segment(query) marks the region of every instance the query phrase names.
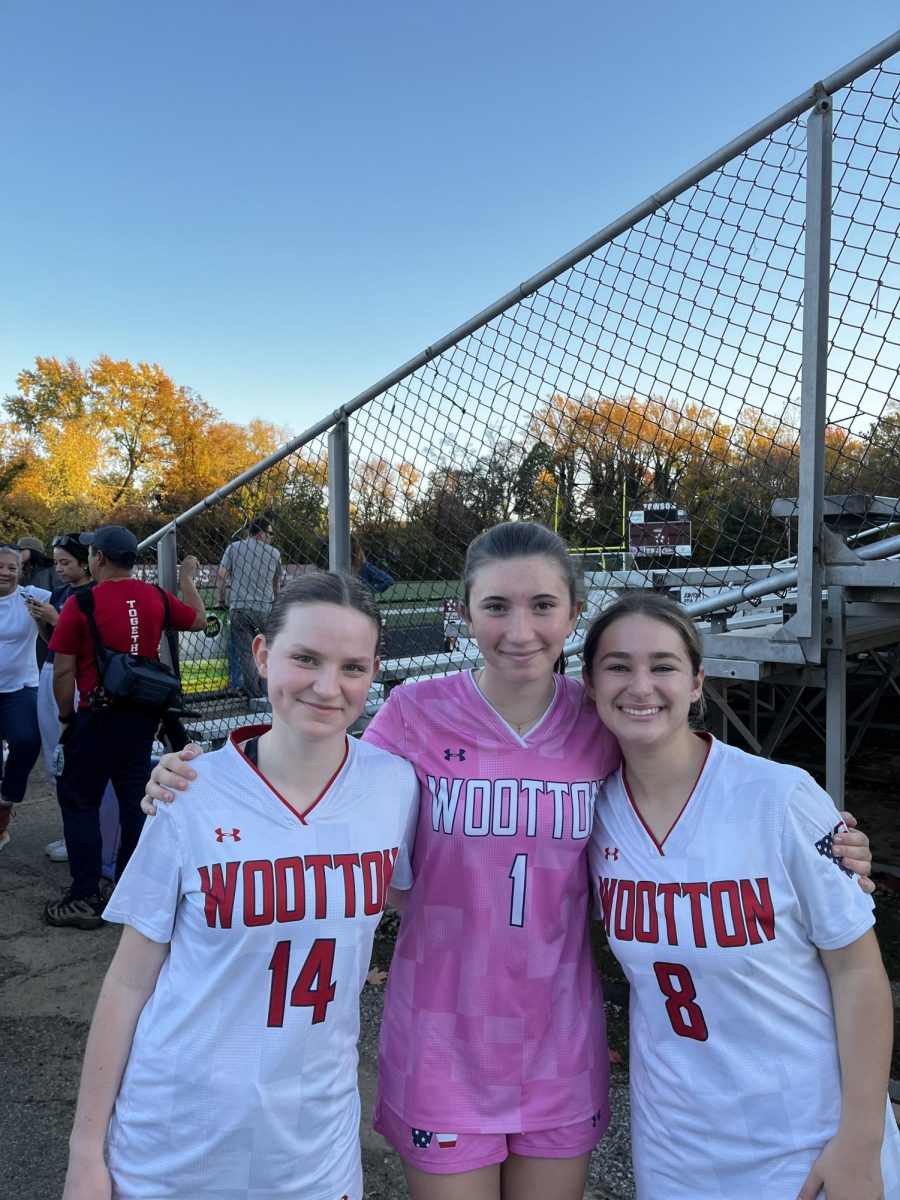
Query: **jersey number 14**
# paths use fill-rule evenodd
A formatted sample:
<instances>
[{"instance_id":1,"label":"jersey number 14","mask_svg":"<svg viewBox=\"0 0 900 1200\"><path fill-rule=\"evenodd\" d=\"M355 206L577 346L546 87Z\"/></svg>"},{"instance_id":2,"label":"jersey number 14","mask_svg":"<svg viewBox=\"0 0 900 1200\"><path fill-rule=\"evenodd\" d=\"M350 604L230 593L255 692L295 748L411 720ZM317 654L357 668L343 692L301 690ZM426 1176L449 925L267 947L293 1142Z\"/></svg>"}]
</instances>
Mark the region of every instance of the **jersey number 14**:
<instances>
[{"instance_id":1,"label":"jersey number 14","mask_svg":"<svg viewBox=\"0 0 900 1200\"><path fill-rule=\"evenodd\" d=\"M335 995L335 984L332 977L335 951L335 939L317 939L312 945L291 989L289 1002L291 1007L308 1007L312 1009L312 1024L319 1023L325 1020L327 1008ZM267 1027L283 1027L288 995L288 986L292 943L288 940L277 943L268 967L272 975L269 1000Z\"/></svg>"}]
</instances>

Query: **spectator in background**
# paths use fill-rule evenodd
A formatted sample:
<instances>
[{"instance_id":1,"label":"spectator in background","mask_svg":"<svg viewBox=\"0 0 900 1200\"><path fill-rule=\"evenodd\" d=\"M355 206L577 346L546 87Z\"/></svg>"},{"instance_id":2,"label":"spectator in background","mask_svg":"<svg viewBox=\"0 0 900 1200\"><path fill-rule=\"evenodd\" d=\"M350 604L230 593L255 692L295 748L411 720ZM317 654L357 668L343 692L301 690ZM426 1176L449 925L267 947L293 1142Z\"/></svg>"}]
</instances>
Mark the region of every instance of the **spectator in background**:
<instances>
[{"instance_id":1,"label":"spectator in background","mask_svg":"<svg viewBox=\"0 0 900 1200\"><path fill-rule=\"evenodd\" d=\"M21 554L20 582L26 586L30 585L51 592L59 584L53 560L46 555L43 541L34 536L24 536L19 539L17 544ZM45 641L38 637L36 641L36 650L38 669L42 669L47 657L47 647Z\"/></svg>"},{"instance_id":2,"label":"spectator in background","mask_svg":"<svg viewBox=\"0 0 900 1200\"><path fill-rule=\"evenodd\" d=\"M351 555L351 566L353 573L376 593L382 593L394 585L395 579L386 571L377 567L368 561L361 543L355 535L351 535L350 541Z\"/></svg>"},{"instance_id":3,"label":"spectator in background","mask_svg":"<svg viewBox=\"0 0 900 1200\"><path fill-rule=\"evenodd\" d=\"M57 784L72 882L64 896L45 905L45 921L52 926L97 929L102 925L100 804L107 785L112 782L119 805L121 837L116 869L118 879L137 843L143 823L140 805L150 767L153 736L160 722L160 713L135 710L104 698L97 665L94 637L77 595L65 602L49 645L55 654L53 688L63 732L64 762ZM168 611L172 629L201 631L207 625L206 611L193 581L198 561L188 555L181 564L179 584L186 603L167 593L167 602L157 588L131 577L139 544L130 529L112 524L80 537L81 543L89 545L89 568L96 585L90 594L101 645L111 650L156 658Z\"/></svg>"},{"instance_id":4,"label":"spectator in background","mask_svg":"<svg viewBox=\"0 0 900 1200\"><path fill-rule=\"evenodd\" d=\"M51 592L57 585L58 581L53 560L46 555L44 543L36 537L24 536L18 539L17 545L21 553L21 583L43 589Z\"/></svg>"},{"instance_id":5,"label":"spectator in background","mask_svg":"<svg viewBox=\"0 0 900 1200\"><path fill-rule=\"evenodd\" d=\"M52 549L58 584L45 602L28 601L29 611L37 623L40 638L48 644L67 598L82 588L93 586L88 564L89 547L80 543L78 532L53 536ZM53 689L53 652L47 650L45 662L41 665L38 689L37 711L45 769L56 786L53 771L53 754L60 740L61 729ZM105 790L101 804L100 815L103 846L102 870L105 877L113 879L119 831L118 805L114 790L111 786ZM68 857L64 837L49 843L44 850L52 862L66 862Z\"/></svg>"},{"instance_id":6,"label":"spectator in background","mask_svg":"<svg viewBox=\"0 0 900 1200\"><path fill-rule=\"evenodd\" d=\"M8 828L16 804L24 798L29 775L40 752L40 736L37 713L38 669L35 651L37 628L30 614L29 600L40 603L49 597L50 591L32 585L20 587L21 552L17 546L0 545L0 744L5 741L9 757L0 771L0 851L10 840Z\"/></svg>"},{"instance_id":7,"label":"spectator in background","mask_svg":"<svg viewBox=\"0 0 900 1200\"><path fill-rule=\"evenodd\" d=\"M263 697L266 693L264 684L255 666L252 651L253 640L264 628L269 611L281 584L280 552L273 546L271 521L261 516L250 523L248 538L234 542L227 547L217 573L217 604L224 608L226 583L230 586L229 617L244 687L250 697Z\"/></svg>"}]
</instances>

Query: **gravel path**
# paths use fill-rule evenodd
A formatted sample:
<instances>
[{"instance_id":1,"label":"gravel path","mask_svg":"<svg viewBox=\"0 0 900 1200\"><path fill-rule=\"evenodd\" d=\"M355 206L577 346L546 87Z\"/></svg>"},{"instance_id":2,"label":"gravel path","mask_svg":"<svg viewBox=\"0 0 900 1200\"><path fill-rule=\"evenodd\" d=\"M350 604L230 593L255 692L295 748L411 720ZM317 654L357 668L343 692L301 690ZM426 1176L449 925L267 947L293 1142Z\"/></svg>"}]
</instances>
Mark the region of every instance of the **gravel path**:
<instances>
[{"instance_id":1,"label":"gravel path","mask_svg":"<svg viewBox=\"0 0 900 1200\"><path fill-rule=\"evenodd\" d=\"M61 835L57 805L41 769L36 767L28 795L11 824L11 842L0 855L0 883L6 931L0 949L0 1072L5 1119L0 1145L0 1195L6 1200L54 1200L61 1195L67 1155L67 1142L76 1096L83 1048L99 986L119 937L115 926L92 932L48 928L41 921L43 905L69 883L66 864L52 864L43 852L45 844ZM407 1194L398 1157L371 1128L376 1048L383 1001L383 986L365 987L361 1003L360 1084L363 1106L362 1137L367 1200L406 1200ZM586 1200L631 1200L626 1088L619 1084L614 1093L615 1113L613 1128L594 1158Z\"/></svg>"}]
</instances>

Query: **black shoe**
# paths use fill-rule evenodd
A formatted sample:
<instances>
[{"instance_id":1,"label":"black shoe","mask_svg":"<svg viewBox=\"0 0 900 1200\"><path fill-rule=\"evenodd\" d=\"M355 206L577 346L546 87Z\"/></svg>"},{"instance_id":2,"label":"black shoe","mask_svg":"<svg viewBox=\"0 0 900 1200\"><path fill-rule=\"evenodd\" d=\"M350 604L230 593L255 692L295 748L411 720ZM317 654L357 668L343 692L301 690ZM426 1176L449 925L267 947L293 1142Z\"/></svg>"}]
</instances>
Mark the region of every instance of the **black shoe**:
<instances>
[{"instance_id":1,"label":"black shoe","mask_svg":"<svg viewBox=\"0 0 900 1200\"><path fill-rule=\"evenodd\" d=\"M99 896L73 899L68 891L59 900L47 902L44 912L44 920L49 925L57 927L71 927L87 930L93 930L101 928L103 924L101 913L103 904Z\"/></svg>"}]
</instances>

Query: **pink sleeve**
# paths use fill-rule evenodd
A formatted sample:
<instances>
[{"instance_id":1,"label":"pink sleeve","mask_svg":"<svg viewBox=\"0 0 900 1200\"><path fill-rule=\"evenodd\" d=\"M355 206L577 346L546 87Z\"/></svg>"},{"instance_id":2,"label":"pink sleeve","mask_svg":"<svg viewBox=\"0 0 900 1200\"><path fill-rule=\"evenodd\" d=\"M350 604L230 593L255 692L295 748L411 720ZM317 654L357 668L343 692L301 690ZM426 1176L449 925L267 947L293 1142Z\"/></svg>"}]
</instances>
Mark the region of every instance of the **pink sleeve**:
<instances>
[{"instance_id":1,"label":"pink sleeve","mask_svg":"<svg viewBox=\"0 0 900 1200\"><path fill-rule=\"evenodd\" d=\"M367 727L363 735L364 740L392 753L407 757L406 742L406 725L401 707L402 684L395 689Z\"/></svg>"}]
</instances>

